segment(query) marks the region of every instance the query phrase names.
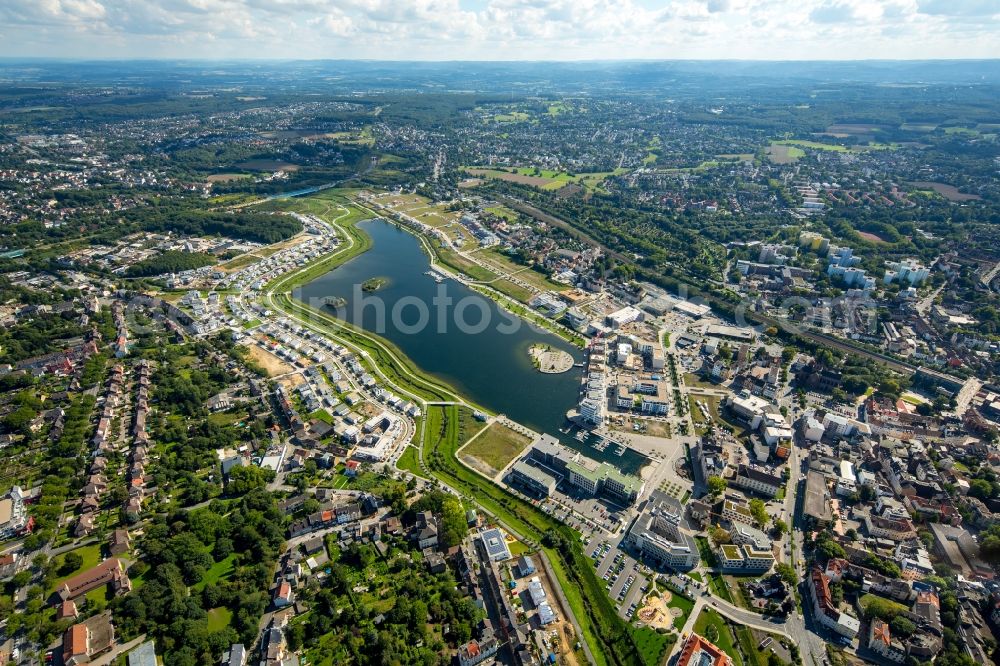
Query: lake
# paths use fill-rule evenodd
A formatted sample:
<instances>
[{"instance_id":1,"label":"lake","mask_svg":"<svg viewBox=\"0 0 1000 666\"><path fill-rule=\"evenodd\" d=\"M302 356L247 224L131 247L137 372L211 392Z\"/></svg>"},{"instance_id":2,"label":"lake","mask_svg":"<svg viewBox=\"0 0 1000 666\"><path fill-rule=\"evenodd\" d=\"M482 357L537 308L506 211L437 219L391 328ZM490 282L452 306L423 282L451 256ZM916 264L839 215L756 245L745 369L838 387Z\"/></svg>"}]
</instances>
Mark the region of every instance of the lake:
<instances>
[{"instance_id":1,"label":"lake","mask_svg":"<svg viewBox=\"0 0 1000 666\"><path fill-rule=\"evenodd\" d=\"M541 343L569 352L577 363L583 359L582 352L553 334L533 327L499 308L494 302L450 278L439 283L428 272L430 265L418 239L412 234L380 219L358 223L358 227L372 238L372 248L295 291L295 297L327 312L334 311L321 303L323 298L341 298L347 303L336 312L343 319L390 340L423 371L442 380L473 401L536 430L560 436L559 430L568 424L564 414L576 404L583 373L578 367L561 374L543 374L534 369L528 351L532 344ZM635 472L646 459L630 450L620 457L609 450L605 455L568 437L559 437L567 444L596 459L609 461L627 472ZM368 281L368 286L379 285L377 289L365 292L360 286Z\"/></svg>"}]
</instances>

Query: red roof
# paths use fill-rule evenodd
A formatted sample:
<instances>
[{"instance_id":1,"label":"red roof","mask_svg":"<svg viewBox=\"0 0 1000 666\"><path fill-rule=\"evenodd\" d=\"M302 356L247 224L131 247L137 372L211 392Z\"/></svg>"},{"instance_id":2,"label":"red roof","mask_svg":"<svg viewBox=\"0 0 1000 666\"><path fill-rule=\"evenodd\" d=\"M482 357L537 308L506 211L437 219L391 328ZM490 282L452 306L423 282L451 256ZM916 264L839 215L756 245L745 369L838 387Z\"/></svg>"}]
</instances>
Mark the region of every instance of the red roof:
<instances>
[{"instance_id":1,"label":"red roof","mask_svg":"<svg viewBox=\"0 0 1000 666\"><path fill-rule=\"evenodd\" d=\"M82 623L74 625L67 630L64 636L63 651L64 661L68 661L73 657L79 655L86 655L88 652L88 633L86 625Z\"/></svg>"}]
</instances>

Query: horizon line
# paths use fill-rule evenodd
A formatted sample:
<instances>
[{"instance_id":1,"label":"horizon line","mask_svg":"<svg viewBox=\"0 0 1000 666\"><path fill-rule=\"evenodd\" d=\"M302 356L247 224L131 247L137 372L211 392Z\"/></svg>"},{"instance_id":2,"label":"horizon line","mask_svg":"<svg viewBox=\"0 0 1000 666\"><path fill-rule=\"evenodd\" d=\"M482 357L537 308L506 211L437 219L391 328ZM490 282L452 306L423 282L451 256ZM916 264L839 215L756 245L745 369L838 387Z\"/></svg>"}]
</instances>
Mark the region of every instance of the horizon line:
<instances>
[{"instance_id":1,"label":"horizon line","mask_svg":"<svg viewBox=\"0 0 1000 666\"><path fill-rule=\"evenodd\" d=\"M26 56L0 55L0 62L18 61L73 63L156 62L188 62L207 63L216 62L239 63L340 62L401 64L405 65L430 64L586 64L691 62L712 63L790 63L813 64L886 63L936 63L989 62L1000 61L1000 55L992 57L887 58L802 59L788 58L689 58L682 57L660 58L513 59L388 59L331 57L327 58L293 58L244 56L236 57L119 57L89 58L73 56Z\"/></svg>"}]
</instances>

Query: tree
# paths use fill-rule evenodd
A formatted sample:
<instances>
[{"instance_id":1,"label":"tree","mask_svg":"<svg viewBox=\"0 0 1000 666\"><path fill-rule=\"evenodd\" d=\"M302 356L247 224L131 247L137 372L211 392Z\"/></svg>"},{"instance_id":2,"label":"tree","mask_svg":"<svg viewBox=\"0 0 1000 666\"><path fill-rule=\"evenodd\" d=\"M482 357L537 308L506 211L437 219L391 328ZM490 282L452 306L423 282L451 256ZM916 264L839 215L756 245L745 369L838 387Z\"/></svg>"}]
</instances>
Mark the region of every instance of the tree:
<instances>
[{"instance_id":1,"label":"tree","mask_svg":"<svg viewBox=\"0 0 1000 666\"><path fill-rule=\"evenodd\" d=\"M719 545L731 543L731 536L729 532L715 524L708 529L709 536L716 545Z\"/></svg>"},{"instance_id":2,"label":"tree","mask_svg":"<svg viewBox=\"0 0 1000 666\"><path fill-rule=\"evenodd\" d=\"M769 517L767 513L765 504L762 500L755 498L750 501L749 505L749 509L754 519L758 525L762 527L767 524Z\"/></svg>"},{"instance_id":3,"label":"tree","mask_svg":"<svg viewBox=\"0 0 1000 666\"><path fill-rule=\"evenodd\" d=\"M791 586L795 586L799 580L795 569L791 564L782 562L776 565L775 570L781 577L784 582Z\"/></svg>"},{"instance_id":4,"label":"tree","mask_svg":"<svg viewBox=\"0 0 1000 666\"><path fill-rule=\"evenodd\" d=\"M988 481L984 479L975 479L970 484L970 488L968 492L969 496L985 500L990 498L993 494L994 489L992 484Z\"/></svg>"},{"instance_id":5,"label":"tree","mask_svg":"<svg viewBox=\"0 0 1000 666\"><path fill-rule=\"evenodd\" d=\"M869 596L864 611L867 619L878 618L890 622L904 611L905 607L898 603L881 597Z\"/></svg>"},{"instance_id":6,"label":"tree","mask_svg":"<svg viewBox=\"0 0 1000 666\"><path fill-rule=\"evenodd\" d=\"M774 517L773 522L773 527L774 531L779 537L787 532L788 528L787 523L783 520L777 517Z\"/></svg>"},{"instance_id":7,"label":"tree","mask_svg":"<svg viewBox=\"0 0 1000 666\"><path fill-rule=\"evenodd\" d=\"M710 476L707 480L707 485L710 492L713 496L721 495L726 489L728 485L725 479L718 476Z\"/></svg>"},{"instance_id":8,"label":"tree","mask_svg":"<svg viewBox=\"0 0 1000 666\"><path fill-rule=\"evenodd\" d=\"M63 576L68 575L78 570L83 565L83 559L81 555L74 551L65 554L62 563L59 568L59 575Z\"/></svg>"},{"instance_id":9,"label":"tree","mask_svg":"<svg viewBox=\"0 0 1000 666\"><path fill-rule=\"evenodd\" d=\"M904 636L911 636L916 630L916 625L910 620L904 616L901 615L896 617L891 621L890 626L892 633Z\"/></svg>"}]
</instances>

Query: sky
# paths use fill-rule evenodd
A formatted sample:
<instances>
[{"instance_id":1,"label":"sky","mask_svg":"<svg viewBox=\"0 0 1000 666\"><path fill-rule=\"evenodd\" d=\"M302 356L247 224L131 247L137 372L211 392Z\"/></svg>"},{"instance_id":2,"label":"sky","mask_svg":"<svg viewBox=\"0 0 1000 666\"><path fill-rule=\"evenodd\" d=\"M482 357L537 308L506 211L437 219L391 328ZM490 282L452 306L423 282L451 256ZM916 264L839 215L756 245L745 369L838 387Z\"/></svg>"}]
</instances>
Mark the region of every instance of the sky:
<instances>
[{"instance_id":1,"label":"sky","mask_svg":"<svg viewBox=\"0 0 1000 666\"><path fill-rule=\"evenodd\" d=\"M1000 0L0 0L0 57L47 57L94 59L177 58L232 59L521 60L716 59L810 60L980 58L1000 58Z\"/></svg>"}]
</instances>

